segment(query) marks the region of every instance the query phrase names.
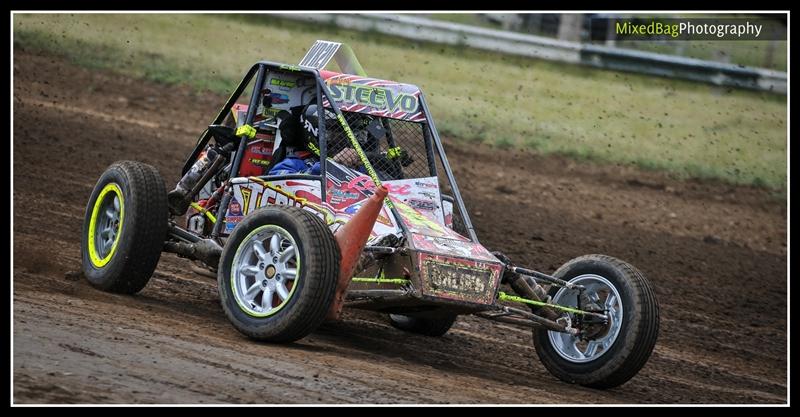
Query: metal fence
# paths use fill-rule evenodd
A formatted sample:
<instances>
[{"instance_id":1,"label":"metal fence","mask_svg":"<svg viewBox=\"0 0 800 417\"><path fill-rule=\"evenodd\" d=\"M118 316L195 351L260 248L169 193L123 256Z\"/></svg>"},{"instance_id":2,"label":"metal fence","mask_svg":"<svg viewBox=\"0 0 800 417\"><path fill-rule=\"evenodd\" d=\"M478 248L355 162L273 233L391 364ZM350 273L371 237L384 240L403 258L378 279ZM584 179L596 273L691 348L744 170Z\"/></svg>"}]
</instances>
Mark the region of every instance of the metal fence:
<instances>
[{"instance_id":1,"label":"metal fence","mask_svg":"<svg viewBox=\"0 0 800 417\"><path fill-rule=\"evenodd\" d=\"M627 49L570 42L544 37L483 28L404 15L374 14L282 14L281 17L308 22L330 24L343 28L377 32L406 39L463 46L521 56L585 65L619 71L625 71L708 83L715 85L742 88L786 94L787 90L787 73L771 70Z\"/></svg>"}]
</instances>

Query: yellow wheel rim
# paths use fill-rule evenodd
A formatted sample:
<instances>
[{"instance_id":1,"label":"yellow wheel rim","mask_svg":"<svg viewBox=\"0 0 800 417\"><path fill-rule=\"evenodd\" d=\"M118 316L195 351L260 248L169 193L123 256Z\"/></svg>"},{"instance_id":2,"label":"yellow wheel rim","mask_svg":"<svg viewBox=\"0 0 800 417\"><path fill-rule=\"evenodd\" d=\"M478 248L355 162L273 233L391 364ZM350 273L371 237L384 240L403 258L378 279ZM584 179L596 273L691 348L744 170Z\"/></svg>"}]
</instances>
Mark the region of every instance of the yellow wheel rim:
<instances>
[{"instance_id":1,"label":"yellow wheel rim","mask_svg":"<svg viewBox=\"0 0 800 417\"><path fill-rule=\"evenodd\" d=\"M112 258L118 245L124 218L124 201L123 194L118 184L109 182L101 191L95 201L92 212L88 232L88 250L91 263L98 268L104 267Z\"/></svg>"}]
</instances>

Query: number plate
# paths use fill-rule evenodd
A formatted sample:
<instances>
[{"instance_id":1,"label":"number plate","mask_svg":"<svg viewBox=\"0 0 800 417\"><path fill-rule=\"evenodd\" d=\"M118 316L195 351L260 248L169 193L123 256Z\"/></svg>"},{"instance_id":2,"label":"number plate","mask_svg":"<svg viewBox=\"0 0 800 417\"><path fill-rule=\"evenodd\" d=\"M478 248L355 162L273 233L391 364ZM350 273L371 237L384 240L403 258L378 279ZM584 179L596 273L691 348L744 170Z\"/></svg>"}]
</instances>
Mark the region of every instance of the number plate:
<instances>
[{"instance_id":1,"label":"number plate","mask_svg":"<svg viewBox=\"0 0 800 417\"><path fill-rule=\"evenodd\" d=\"M423 281L423 294L481 304L492 304L496 288L498 284L501 266L496 264L453 258L421 253L420 258L421 277Z\"/></svg>"}]
</instances>

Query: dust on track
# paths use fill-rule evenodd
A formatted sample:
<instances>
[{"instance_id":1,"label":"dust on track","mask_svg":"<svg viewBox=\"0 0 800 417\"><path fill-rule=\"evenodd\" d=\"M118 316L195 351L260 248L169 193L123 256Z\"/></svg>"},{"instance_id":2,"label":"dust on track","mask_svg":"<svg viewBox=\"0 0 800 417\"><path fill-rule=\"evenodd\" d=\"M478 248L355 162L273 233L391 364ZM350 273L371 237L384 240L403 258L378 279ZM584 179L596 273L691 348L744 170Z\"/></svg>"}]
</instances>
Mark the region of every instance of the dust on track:
<instances>
[{"instance_id":1,"label":"dust on track","mask_svg":"<svg viewBox=\"0 0 800 417\"><path fill-rule=\"evenodd\" d=\"M72 272L80 270L79 237L86 203L97 178L114 160L133 159L155 165L169 184L177 181L184 160L202 129L226 98L76 67L58 58L14 51L13 221L14 255L14 402L24 403L562 403L785 403L787 398L786 271L786 206L759 189L715 183L671 180L667 175L622 167L579 164L566 159L447 142L446 149L482 244L506 252L521 263L550 272L572 257L587 253L608 253L638 266L653 281L662 311L662 329L652 359L632 381L614 390L600 391L562 383L551 376L537 360L529 331L466 316L443 338L427 338L397 331L380 314L346 310L343 322L326 324L303 340L287 346L250 342L229 325L219 305L215 281L189 272L188 261L164 254L153 279L138 296L122 296L100 292Z\"/></svg>"}]
</instances>

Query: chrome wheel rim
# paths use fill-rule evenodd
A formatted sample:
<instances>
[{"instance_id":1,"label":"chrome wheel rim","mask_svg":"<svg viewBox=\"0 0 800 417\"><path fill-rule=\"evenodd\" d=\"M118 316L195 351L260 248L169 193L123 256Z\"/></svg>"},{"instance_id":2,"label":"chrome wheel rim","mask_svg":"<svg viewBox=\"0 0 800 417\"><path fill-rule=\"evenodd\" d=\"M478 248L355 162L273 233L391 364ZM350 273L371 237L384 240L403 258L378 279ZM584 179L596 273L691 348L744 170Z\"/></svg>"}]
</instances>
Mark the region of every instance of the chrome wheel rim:
<instances>
[{"instance_id":1,"label":"chrome wheel rim","mask_svg":"<svg viewBox=\"0 0 800 417\"><path fill-rule=\"evenodd\" d=\"M602 276L591 274L586 274L575 277L568 282L583 285L586 289L586 294L596 303L604 307L609 318L608 328L596 338L586 341L570 334L553 331L548 331L549 341L559 355L563 358L574 363L586 363L597 359L609 351L619 334L623 319L623 305L619 293L612 283ZM554 304L576 308L578 304L578 291L561 287L552 299Z\"/></svg>"},{"instance_id":2,"label":"chrome wheel rim","mask_svg":"<svg viewBox=\"0 0 800 417\"><path fill-rule=\"evenodd\" d=\"M273 315L282 309L291 298L295 291L300 269L300 260L295 241L285 229L274 225L264 225L253 230L242 242L236 252L231 268L231 283L236 300L241 309L251 316L262 317Z\"/></svg>"}]
</instances>

